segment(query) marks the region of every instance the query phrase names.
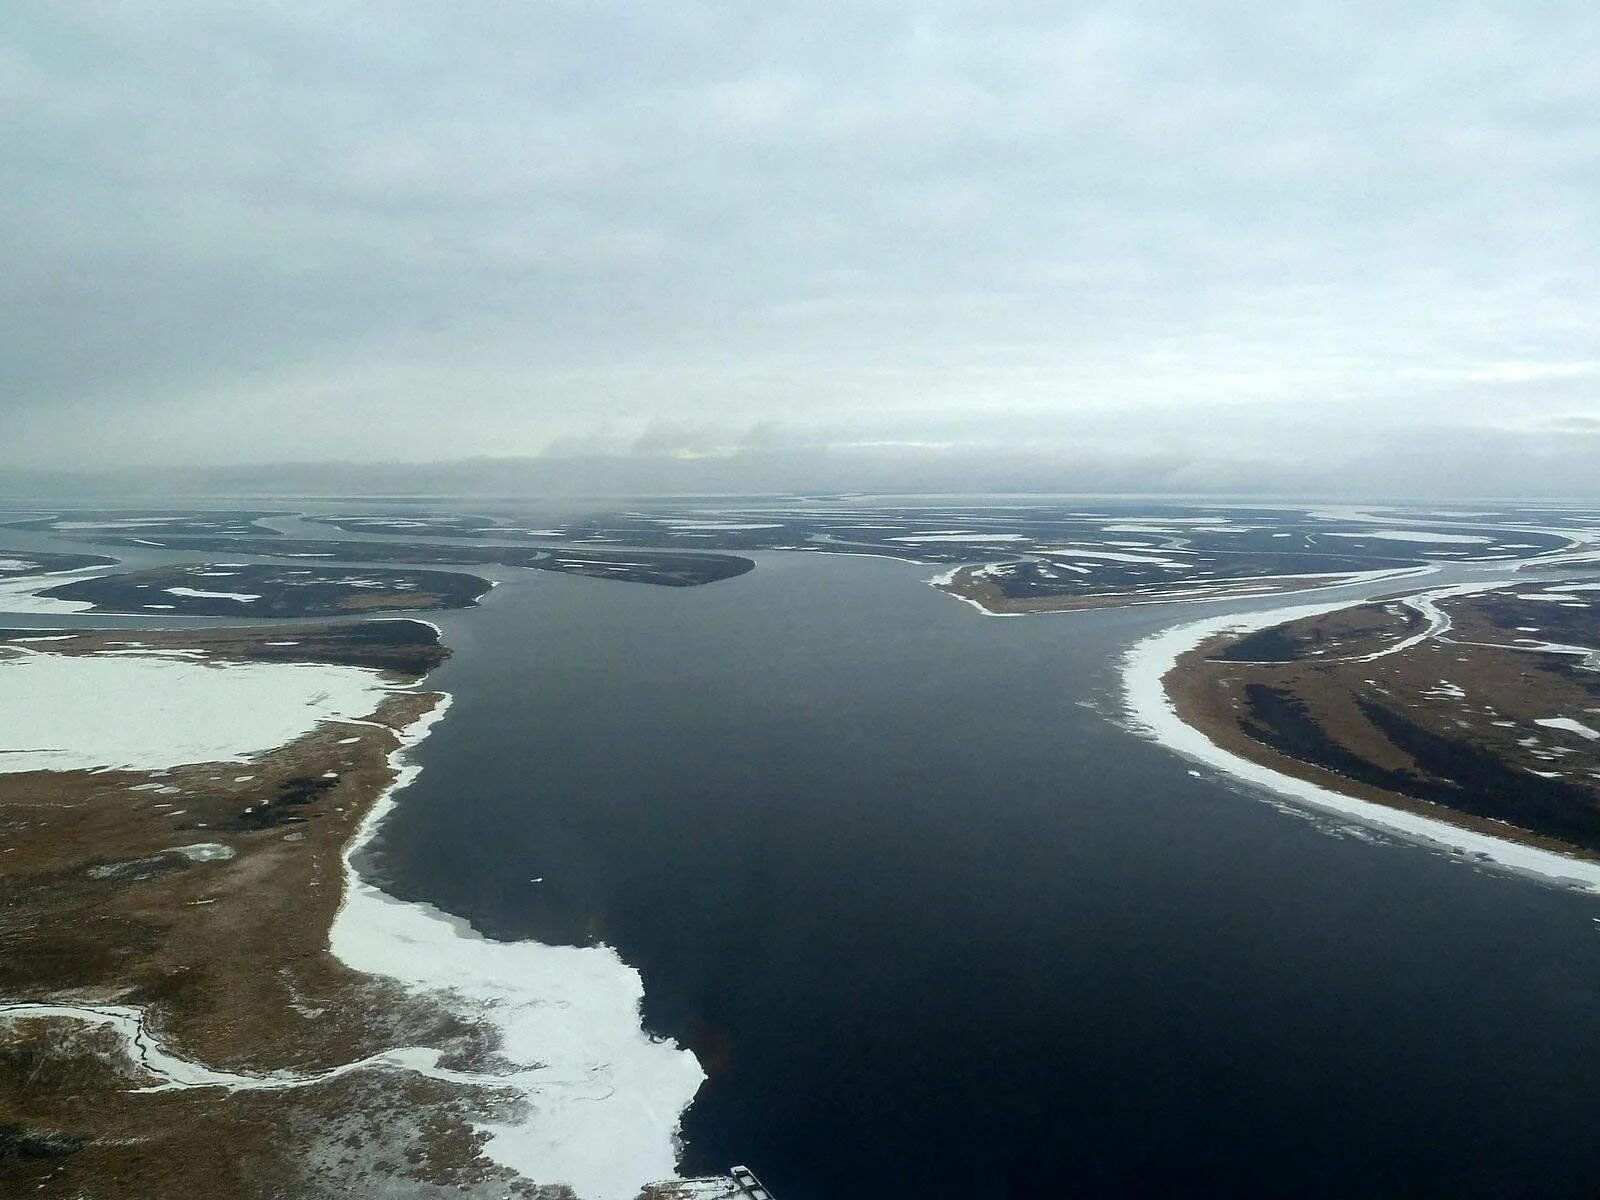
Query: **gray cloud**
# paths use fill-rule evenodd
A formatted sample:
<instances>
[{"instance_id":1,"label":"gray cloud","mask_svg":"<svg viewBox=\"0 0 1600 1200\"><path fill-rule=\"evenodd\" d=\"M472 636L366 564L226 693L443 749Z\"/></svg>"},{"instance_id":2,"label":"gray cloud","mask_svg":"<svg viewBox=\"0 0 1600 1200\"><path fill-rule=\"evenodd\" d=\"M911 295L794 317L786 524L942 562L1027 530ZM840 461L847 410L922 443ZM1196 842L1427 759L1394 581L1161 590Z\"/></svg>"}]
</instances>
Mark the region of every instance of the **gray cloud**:
<instances>
[{"instance_id":1,"label":"gray cloud","mask_svg":"<svg viewBox=\"0 0 1600 1200\"><path fill-rule=\"evenodd\" d=\"M819 3L749 6L667 0L651 5L85 3L70 1L11 12L0 60L0 393L10 462L47 465L417 459L493 454L742 460L751 479L788 455L810 464L915 459L930 480L1054 471L1180 484L1278 474L1335 458L1359 465L1425 428L1439 449L1469 457L1480 444L1522 448L1529 488L1547 479L1529 446L1600 417L1600 15L1591 4L1198 6L1158 14L1146 6Z\"/></svg>"}]
</instances>

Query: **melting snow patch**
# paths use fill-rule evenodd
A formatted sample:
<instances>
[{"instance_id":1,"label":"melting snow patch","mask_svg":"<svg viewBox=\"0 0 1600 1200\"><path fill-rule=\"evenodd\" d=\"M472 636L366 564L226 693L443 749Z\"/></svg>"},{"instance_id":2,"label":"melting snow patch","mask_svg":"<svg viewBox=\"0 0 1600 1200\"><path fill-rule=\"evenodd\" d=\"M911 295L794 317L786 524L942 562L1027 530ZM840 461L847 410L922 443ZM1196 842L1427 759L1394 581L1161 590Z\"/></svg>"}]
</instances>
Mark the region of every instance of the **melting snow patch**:
<instances>
[{"instance_id":1,"label":"melting snow patch","mask_svg":"<svg viewBox=\"0 0 1600 1200\"><path fill-rule=\"evenodd\" d=\"M165 590L172 595L183 597L205 599L224 599L247 603L259 600L261 596L254 594L209 591L180 587L172 587Z\"/></svg>"},{"instance_id":2,"label":"melting snow patch","mask_svg":"<svg viewBox=\"0 0 1600 1200\"><path fill-rule=\"evenodd\" d=\"M934 533L892 537L886 541L901 543L977 543L1012 542L1026 540L1024 535L1012 533L989 534L962 532L940 534Z\"/></svg>"},{"instance_id":3,"label":"melting snow patch","mask_svg":"<svg viewBox=\"0 0 1600 1200\"><path fill-rule=\"evenodd\" d=\"M1542 727L1572 733L1589 740L1600 740L1600 732L1582 723L1570 718L1559 717L1555 718L1536 719L1533 723Z\"/></svg>"},{"instance_id":4,"label":"melting snow patch","mask_svg":"<svg viewBox=\"0 0 1600 1200\"><path fill-rule=\"evenodd\" d=\"M715 521L661 520L660 523L674 529L716 531L751 531L784 528L780 523L751 523L747 524ZM530 531L525 532L536 534L551 535L553 531Z\"/></svg>"},{"instance_id":5,"label":"melting snow patch","mask_svg":"<svg viewBox=\"0 0 1600 1200\"><path fill-rule=\"evenodd\" d=\"M97 576L99 571L83 571L52 575L36 575L17 578L0 579L0 612L36 614L84 612L94 607L89 602L58 599L39 594L45 591Z\"/></svg>"},{"instance_id":6,"label":"melting snow patch","mask_svg":"<svg viewBox=\"0 0 1600 1200\"><path fill-rule=\"evenodd\" d=\"M1442 533L1430 531L1378 529L1358 532L1325 532L1321 536L1356 539L1375 539L1421 543L1454 544L1491 544L1493 539L1487 537Z\"/></svg>"},{"instance_id":7,"label":"melting snow patch","mask_svg":"<svg viewBox=\"0 0 1600 1200\"><path fill-rule=\"evenodd\" d=\"M231 847L218 843L196 843L172 848L169 852L176 853L196 862L224 861L235 856L235 852Z\"/></svg>"}]
</instances>

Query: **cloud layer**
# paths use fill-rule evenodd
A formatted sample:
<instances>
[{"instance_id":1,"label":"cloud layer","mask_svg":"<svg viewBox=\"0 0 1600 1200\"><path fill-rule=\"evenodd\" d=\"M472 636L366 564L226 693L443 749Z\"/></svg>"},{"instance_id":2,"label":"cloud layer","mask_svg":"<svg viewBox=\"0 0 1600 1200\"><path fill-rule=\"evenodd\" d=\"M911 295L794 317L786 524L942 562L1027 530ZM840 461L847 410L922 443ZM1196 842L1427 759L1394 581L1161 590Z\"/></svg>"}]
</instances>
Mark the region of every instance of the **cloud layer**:
<instances>
[{"instance_id":1,"label":"cloud layer","mask_svg":"<svg viewBox=\"0 0 1600 1200\"><path fill-rule=\"evenodd\" d=\"M928 463L1139 464L1177 457L1216 478L1344 456L1354 463L1416 438L1462 455L1501 436L1533 460L1600 438L1600 12L1592 4L1169 6L818 3L756 6L667 0L649 5L67 3L12 12L0 52L0 390L11 463L62 466L599 453L614 457L920 454Z\"/></svg>"}]
</instances>

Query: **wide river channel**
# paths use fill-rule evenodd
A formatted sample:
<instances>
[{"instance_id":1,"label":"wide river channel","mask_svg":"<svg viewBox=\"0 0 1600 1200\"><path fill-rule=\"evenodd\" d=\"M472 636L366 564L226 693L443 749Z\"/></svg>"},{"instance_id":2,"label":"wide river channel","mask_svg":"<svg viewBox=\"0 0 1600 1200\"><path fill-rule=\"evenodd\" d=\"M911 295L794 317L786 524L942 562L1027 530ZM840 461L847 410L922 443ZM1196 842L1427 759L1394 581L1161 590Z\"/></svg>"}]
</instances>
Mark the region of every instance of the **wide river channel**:
<instances>
[{"instance_id":1,"label":"wide river channel","mask_svg":"<svg viewBox=\"0 0 1600 1200\"><path fill-rule=\"evenodd\" d=\"M766 552L754 573L701 588L671 589L508 569L482 607L436 617L455 656L427 682L455 695L452 710L413 754L421 767L364 865L398 896L431 902L494 938L609 944L643 973L646 1026L693 1048L710 1076L683 1122L686 1174L748 1162L781 1200L972 1200L1075 1196L1590 1197L1600 1192L1600 898L1488 868L1246 790L1129 731L1120 720L1119 659L1133 641L1176 622L1289 600L1155 606L994 620L924 585L933 568L877 559ZM32 617L11 623L151 626L175 620ZM203 558L164 551L116 551L133 565ZM40 535L17 535L17 546L79 549Z\"/></svg>"},{"instance_id":2,"label":"wide river channel","mask_svg":"<svg viewBox=\"0 0 1600 1200\"><path fill-rule=\"evenodd\" d=\"M1118 659L1139 636L1223 608L1188 604L994 620L922 584L931 569L885 560L769 553L743 578L679 590L512 571L481 608L441 620L455 657L429 681L455 695L455 707L417 752L423 770L385 829L375 867L398 895L431 901L494 937L612 945L644 974L648 1028L693 1047L711 1076L684 1121L687 1172L749 1162L781 1200L1176 1195L1592 1196L1600 1182L1600 901L1278 804L1205 773L1119 724Z\"/></svg>"}]
</instances>

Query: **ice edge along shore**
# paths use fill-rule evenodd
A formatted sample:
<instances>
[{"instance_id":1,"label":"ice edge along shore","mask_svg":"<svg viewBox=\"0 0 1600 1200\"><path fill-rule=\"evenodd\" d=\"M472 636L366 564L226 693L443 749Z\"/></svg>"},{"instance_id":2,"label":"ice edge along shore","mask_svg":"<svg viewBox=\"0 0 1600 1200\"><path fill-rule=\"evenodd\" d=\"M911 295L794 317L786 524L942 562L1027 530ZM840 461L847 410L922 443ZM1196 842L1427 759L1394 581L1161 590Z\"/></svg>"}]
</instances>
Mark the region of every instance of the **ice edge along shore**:
<instances>
[{"instance_id":1,"label":"ice edge along shore","mask_svg":"<svg viewBox=\"0 0 1600 1200\"><path fill-rule=\"evenodd\" d=\"M681 1119L706 1077L695 1055L668 1039L656 1039L642 1027L643 978L608 946L556 947L533 941L497 942L480 935L468 922L423 903L397 900L361 875L354 863L397 805L397 797L422 771L410 754L447 712L451 697L443 693L440 705L405 729L390 759L397 776L369 810L344 850L344 895L330 931L330 950L357 972L393 978L413 991L444 995L451 1009L492 1023L501 1034L500 1054L515 1066L509 1074L473 1080L518 1090L529 1109L518 1121L483 1124L485 1156L539 1184L567 1183L582 1200L635 1200L644 1186L676 1178Z\"/></svg>"},{"instance_id":2,"label":"ice edge along shore","mask_svg":"<svg viewBox=\"0 0 1600 1200\"><path fill-rule=\"evenodd\" d=\"M1428 846L1471 855L1474 860L1600 894L1600 864L1466 829L1443 821L1353 797L1279 771L1236 754L1212 742L1202 731L1182 720L1163 682L1180 657L1210 638L1223 633L1247 633L1297 619L1329 613L1363 602L1360 598L1210 617L1166 628L1134 644L1122 657L1124 713L1133 730L1199 764L1307 807L1353 819ZM1504 586L1510 580L1499 580L1476 587Z\"/></svg>"},{"instance_id":3,"label":"ice edge along shore","mask_svg":"<svg viewBox=\"0 0 1600 1200\"><path fill-rule=\"evenodd\" d=\"M354 864L421 769L409 756L451 707L446 693L436 707L398 731L389 759L395 778L374 801L342 852L342 899L329 931L329 951L357 972L392 979L409 991L429 994L465 1018L487 1022L499 1030L502 1070L456 1071L439 1067L437 1050L405 1046L311 1075L282 1072L252 1075L213 1069L167 1047L146 1027L142 1010L119 1005L0 1003L0 1020L57 1017L114 1028L133 1059L160 1081L145 1090L216 1086L225 1090L289 1090L368 1068L404 1069L462 1085L515 1091L523 1103L511 1119L482 1123L485 1156L539 1184L568 1184L582 1200L634 1200L645 1185L676 1178L681 1118L706 1077L693 1053L649 1034L641 1024L642 978L608 946L566 947L486 940L463 921L428 905L394 899L361 875ZM374 697L424 686L384 684L374 669L301 664L198 664L164 653L69 658L25 651L5 660L3 669L31 671L33 691L48 690L41 677L49 671L55 689L82 698L83 688L71 686L87 667L116 674L88 694L125 697L132 682L161 694L160 727L140 728L124 744L95 746L83 752L8 756L4 769L96 769L108 757L127 770L157 770L191 761L244 761L327 722L365 724ZM277 703L267 736L233 719L264 687ZM83 706L46 705L57 741L87 715ZM175 726L191 730L182 741L169 736ZM197 672L209 688L194 687Z\"/></svg>"}]
</instances>

